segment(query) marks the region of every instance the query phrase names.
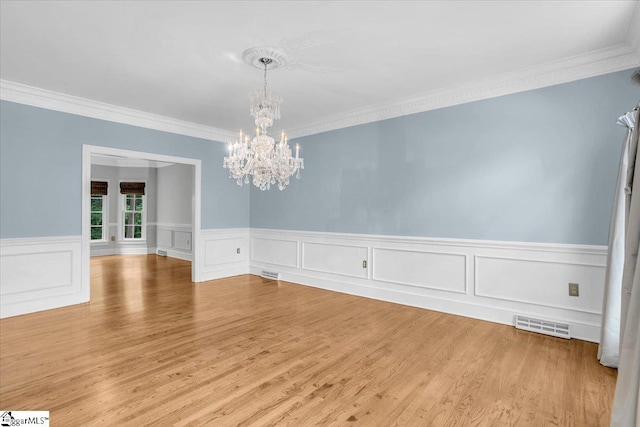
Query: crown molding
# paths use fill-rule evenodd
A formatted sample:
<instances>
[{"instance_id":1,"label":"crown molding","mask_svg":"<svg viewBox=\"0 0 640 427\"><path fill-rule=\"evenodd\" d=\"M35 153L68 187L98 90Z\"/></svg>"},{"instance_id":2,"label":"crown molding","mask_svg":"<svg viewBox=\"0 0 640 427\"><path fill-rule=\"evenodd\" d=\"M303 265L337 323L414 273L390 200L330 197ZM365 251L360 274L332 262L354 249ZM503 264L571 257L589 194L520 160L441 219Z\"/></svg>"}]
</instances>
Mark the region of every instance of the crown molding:
<instances>
[{"instance_id":1,"label":"crown molding","mask_svg":"<svg viewBox=\"0 0 640 427\"><path fill-rule=\"evenodd\" d=\"M215 141L226 142L236 137L235 133L221 129L149 113L137 110L74 96L22 84L5 80L0 80L0 99L27 105L88 117L135 126Z\"/></svg>"},{"instance_id":2,"label":"crown molding","mask_svg":"<svg viewBox=\"0 0 640 427\"><path fill-rule=\"evenodd\" d=\"M624 70L640 66L640 2L637 7L629 29L626 43L616 46L484 79L432 91L418 95L326 116L319 120L289 129L289 138L295 138L388 119L491 98L541 88ZM5 80L0 80L0 99L43 108L130 125L221 142L233 140L236 136L235 132L153 114L47 90Z\"/></svg>"},{"instance_id":3,"label":"crown molding","mask_svg":"<svg viewBox=\"0 0 640 427\"><path fill-rule=\"evenodd\" d=\"M630 27L628 42L617 46L540 65L493 77L446 88L434 90L423 94L343 112L288 130L289 138L295 138L383 120L476 101L574 81L640 66L640 42L633 37L640 38L640 25ZM635 18L640 18L640 6L636 9Z\"/></svg>"}]
</instances>

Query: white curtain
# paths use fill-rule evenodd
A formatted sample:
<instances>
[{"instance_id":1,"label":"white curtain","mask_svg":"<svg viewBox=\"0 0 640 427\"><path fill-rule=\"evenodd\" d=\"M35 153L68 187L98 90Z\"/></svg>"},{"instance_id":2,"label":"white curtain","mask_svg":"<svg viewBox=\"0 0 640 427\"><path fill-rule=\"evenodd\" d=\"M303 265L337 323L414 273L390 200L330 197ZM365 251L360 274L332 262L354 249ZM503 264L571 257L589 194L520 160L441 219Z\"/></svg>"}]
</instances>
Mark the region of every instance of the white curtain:
<instances>
[{"instance_id":1,"label":"white curtain","mask_svg":"<svg viewBox=\"0 0 640 427\"><path fill-rule=\"evenodd\" d=\"M622 276L620 318L620 327L621 333L617 383L614 397L611 420L611 427L640 427L640 259L638 255L640 248L640 171L635 175L635 165L640 162L638 147L639 128L638 123L638 108L626 116L633 128L629 135L628 142L628 164L625 182L626 182L624 265Z\"/></svg>"},{"instance_id":2,"label":"white curtain","mask_svg":"<svg viewBox=\"0 0 640 427\"><path fill-rule=\"evenodd\" d=\"M598 358L603 365L611 367L618 367L621 331L620 326L621 296L625 241L625 230L627 207L626 194L629 190L627 183L629 147L632 130L634 126L632 111L618 118L617 124L624 126L629 130L624 142L617 181L609 237L605 281L605 292L603 300L601 338L598 353Z\"/></svg>"}]
</instances>

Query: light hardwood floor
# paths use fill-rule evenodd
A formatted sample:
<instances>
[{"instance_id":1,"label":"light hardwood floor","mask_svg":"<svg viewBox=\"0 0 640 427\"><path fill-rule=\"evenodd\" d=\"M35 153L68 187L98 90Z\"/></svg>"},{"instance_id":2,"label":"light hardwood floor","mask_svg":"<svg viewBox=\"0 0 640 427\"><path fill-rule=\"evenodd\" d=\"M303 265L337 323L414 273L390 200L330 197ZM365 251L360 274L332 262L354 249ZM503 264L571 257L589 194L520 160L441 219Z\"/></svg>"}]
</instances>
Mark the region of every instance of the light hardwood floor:
<instances>
[{"instance_id":1,"label":"light hardwood floor","mask_svg":"<svg viewBox=\"0 0 640 427\"><path fill-rule=\"evenodd\" d=\"M599 365L596 358L597 345L577 340L564 340L516 330L507 326L377 301L247 275L197 284L190 283L190 263L152 255L103 257L91 259L91 303L0 320L0 410L49 410L53 426L119 425L238 425L489 426L607 426L617 371Z\"/></svg>"}]
</instances>

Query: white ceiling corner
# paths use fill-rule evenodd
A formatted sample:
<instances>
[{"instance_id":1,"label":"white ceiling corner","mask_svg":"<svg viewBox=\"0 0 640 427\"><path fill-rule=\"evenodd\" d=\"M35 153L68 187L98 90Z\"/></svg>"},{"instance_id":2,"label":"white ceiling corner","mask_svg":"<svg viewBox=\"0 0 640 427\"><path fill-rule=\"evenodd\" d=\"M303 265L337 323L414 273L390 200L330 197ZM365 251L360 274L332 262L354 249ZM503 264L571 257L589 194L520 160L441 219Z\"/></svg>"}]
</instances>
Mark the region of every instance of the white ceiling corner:
<instances>
[{"instance_id":1,"label":"white ceiling corner","mask_svg":"<svg viewBox=\"0 0 640 427\"><path fill-rule=\"evenodd\" d=\"M24 2L7 0L0 2L0 98L29 105L228 143L239 128L252 129L246 92L261 87L262 73L241 60L242 51L253 46L273 46L287 53L287 67L269 73L269 87L284 96L282 119L273 129L286 128L291 138L571 81L640 66L640 3L634 0L538 2L534 1L330 2ZM264 26L263 21L283 24Z\"/></svg>"}]
</instances>

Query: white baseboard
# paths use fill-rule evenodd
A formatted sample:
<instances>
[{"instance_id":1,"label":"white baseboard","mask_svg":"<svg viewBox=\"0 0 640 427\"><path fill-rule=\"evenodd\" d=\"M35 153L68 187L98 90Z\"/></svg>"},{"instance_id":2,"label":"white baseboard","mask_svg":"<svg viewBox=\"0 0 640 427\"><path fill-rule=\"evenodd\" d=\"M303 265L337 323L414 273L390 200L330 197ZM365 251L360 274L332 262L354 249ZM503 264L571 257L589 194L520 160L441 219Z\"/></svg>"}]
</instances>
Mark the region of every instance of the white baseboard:
<instances>
[{"instance_id":1,"label":"white baseboard","mask_svg":"<svg viewBox=\"0 0 640 427\"><path fill-rule=\"evenodd\" d=\"M92 257L96 257L114 255L116 254L116 249L114 248L105 248L97 249L91 248L91 251L90 256Z\"/></svg>"},{"instance_id":2,"label":"white baseboard","mask_svg":"<svg viewBox=\"0 0 640 427\"><path fill-rule=\"evenodd\" d=\"M89 290L82 287L81 272L81 236L76 236L64 237L25 238L0 240L0 318L8 317L85 302L89 300Z\"/></svg>"},{"instance_id":3,"label":"white baseboard","mask_svg":"<svg viewBox=\"0 0 640 427\"><path fill-rule=\"evenodd\" d=\"M124 248L118 247L116 248L112 248L96 249L92 248L91 253L91 257L115 255L130 255L153 254L157 254L158 250L162 250L167 252L166 256L188 261L192 261L192 254L190 253L177 250L171 248L159 247L131 248Z\"/></svg>"},{"instance_id":4,"label":"white baseboard","mask_svg":"<svg viewBox=\"0 0 640 427\"><path fill-rule=\"evenodd\" d=\"M165 251L167 257L175 258L188 261L192 261L193 257L191 253L177 250L170 248L164 247L160 247L160 246L155 249L154 253L158 254L158 251Z\"/></svg>"},{"instance_id":5,"label":"white baseboard","mask_svg":"<svg viewBox=\"0 0 640 427\"><path fill-rule=\"evenodd\" d=\"M149 248L145 246L141 247L120 247L116 248L116 254L121 255L144 255L151 254L155 253L155 248Z\"/></svg>"},{"instance_id":6,"label":"white baseboard","mask_svg":"<svg viewBox=\"0 0 640 427\"><path fill-rule=\"evenodd\" d=\"M594 246L384 236L331 233L298 232L282 230L251 229L251 273L258 274L264 269L280 273L283 280L335 291L505 324L513 325L516 313L570 323L573 337L598 343L600 332L600 314L604 282L606 247ZM568 297L568 282L580 283L580 297Z\"/></svg>"},{"instance_id":7,"label":"white baseboard","mask_svg":"<svg viewBox=\"0 0 640 427\"><path fill-rule=\"evenodd\" d=\"M101 249L91 249L91 257L101 256L118 255L137 255L156 254L156 248L152 247L145 247L113 247Z\"/></svg>"},{"instance_id":8,"label":"white baseboard","mask_svg":"<svg viewBox=\"0 0 640 427\"><path fill-rule=\"evenodd\" d=\"M242 275L250 274L250 268L246 265L236 265L203 272L199 276L197 282L204 282L219 279Z\"/></svg>"},{"instance_id":9,"label":"white baseboard","mask_svg":"<svg viewBox=\"0 0 640 427\"><path fill-rule=\"evenodd\" d=\"M281 275L281 280L332 291L420 308L487 321L508 325L514 325L515 314L529 314L524 310L507 309L465 302L432 297L406 292L347 282L334 278L330 279L309 275L290 273L285 273ZM600 335L600 325L573 320L570 324L573 337L593 342L598 342ZM263 268L251 267L250 274L260 275Z\"/></svg>"}]
</instances>

